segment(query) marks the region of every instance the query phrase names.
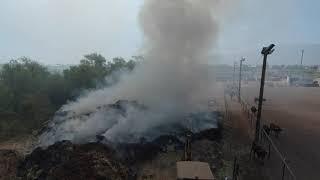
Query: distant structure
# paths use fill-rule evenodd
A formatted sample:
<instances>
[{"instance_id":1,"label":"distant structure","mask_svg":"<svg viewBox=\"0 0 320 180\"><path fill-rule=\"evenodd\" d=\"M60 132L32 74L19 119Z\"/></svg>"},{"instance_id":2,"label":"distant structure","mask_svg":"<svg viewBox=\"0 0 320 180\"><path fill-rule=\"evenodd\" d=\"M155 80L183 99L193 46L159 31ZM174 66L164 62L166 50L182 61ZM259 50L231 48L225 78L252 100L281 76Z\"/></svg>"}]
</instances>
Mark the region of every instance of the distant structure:
<instances>
[{"instance_id":1,"label":"distant structure","mask_svg":"<svg viewBox=\"0 0 320 180\"><path fill-rule=\"evenodd\" d=\"M299 75L288 75L287 78L287 82L289 86L295 86L310 87L314 87L314 81L312 77L304 75L303 76Z\"/></svg>"}]
</instances>

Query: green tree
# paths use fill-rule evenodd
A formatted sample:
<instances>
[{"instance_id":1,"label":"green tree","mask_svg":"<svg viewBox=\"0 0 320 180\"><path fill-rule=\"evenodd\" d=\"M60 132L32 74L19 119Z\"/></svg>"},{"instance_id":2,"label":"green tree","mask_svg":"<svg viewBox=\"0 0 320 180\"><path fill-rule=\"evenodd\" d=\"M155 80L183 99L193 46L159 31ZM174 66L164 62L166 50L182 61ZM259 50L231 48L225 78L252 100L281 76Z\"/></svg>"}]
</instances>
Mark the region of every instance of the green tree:
<instances>
[{"instance_id":1,"label":"green tree","mask_svg":"<svg viewBox=\"0 0 320 180\"><path fill-rule=\"evenodd\" d=\"M49 73L46 68L38 63L27 58L24 57L16 60L12 60L7 64L3 65L0 75L1 80L3 85L6 86L11 93L12 98L11 102L14 111L19 111L19 103L22 98L24 94L32 93L37 91L41 91L45 87L46 81L49 75Z\"/></svg>"},{"instance_id":2,"label":"green tree","mask_svg":"<svg viewBox=\"0 0 320 180\"><path fill-rule=\"evenodd\" d=\"M75 97L79 95L79 92L84 89L89 89L96 88L98 84L104 86L108 85L105 80L106 76L110 75L114 72L122 70L128 70L130 71L134 69L135 65L135 61L131 60L127 62L124 58L120 57L113 58L111 62L106 63L107 61L102 55L96 53L84 55L84 59L81 60L79 65L73 66L63 72L64 77L66 80L69 87L72 91L72 97Z\"/></svg>"},{"instance_id":3,"label":"green tree","mask_svg":"<svg viewBox=\"0 0 320 180\"><path fill-rule=\"evenodd\" d=\"M107 67L106 64L106 60L103 56L99 54L94 53L92 54L86 55L85 54L84 59L81 60L79 65L73 66L72 66L68 69L64 70L63 75L66 80L69 87L68 88L73 90L74 92L78 91L82 89L88 89L95 88L97 83L103 83L105 77L108 73Z\"/></svg>"},{"instance_id":4,"label":"green tree","mask_svg":"<svg viewBox=\"0 0 320 180\"><path fill-rule=\"evenodd\" d=\"M28 132L35 128L40 126L42 122L48 119L55 112L48 96L47 87L50 74L46 68L38 63L27 58L23 57L15 60L12 60L3 66L0 73L0 121L0 125L4 135L8 135L12 136L13 134L18 135L18 134Z\"/></svg>"},{"instance_id":5,"label":"green tree","mask_svg":"<svg viewBox=\"0 0 320 180\"><path fill-rule=\"evenodd\" d=\"M120 57L114 58L109 63L101 54L93 53L84 56L79 65L74 65L63 71L63 74L55 73L50 73L46 67L37 62L25 57L12 60L1 67L0 72L0 136L9 136L18 135L22 133L28 133L32 130L39 128L42 124L53 116L54 112L69 100L73 100L79 95L82 90L97 88L107 85L106 77L110 76L116 81L119 79L110 75L114 72L125 70L125 71L132 71L136 65L136 59L127 61Z\"/></svg>"}]
</instances>

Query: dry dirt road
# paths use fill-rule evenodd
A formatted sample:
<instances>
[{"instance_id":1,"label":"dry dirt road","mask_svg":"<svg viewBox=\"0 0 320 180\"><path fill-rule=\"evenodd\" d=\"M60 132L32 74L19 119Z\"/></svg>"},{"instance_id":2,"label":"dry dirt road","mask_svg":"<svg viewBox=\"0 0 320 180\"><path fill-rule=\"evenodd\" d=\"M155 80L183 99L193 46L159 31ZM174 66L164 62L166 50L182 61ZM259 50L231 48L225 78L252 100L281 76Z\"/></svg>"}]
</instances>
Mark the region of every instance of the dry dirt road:
<instances>
[{"instance_id":1,"label":"dry dirt road","mask_svg":"<svg viewBox=\"0 0 320 180\"><path fill-rule=\"evenodd\" d=\"M275 123L285 129L278 139L274 138L274 140L279 149L286 157L298 180L320 180L320 173L319 169L320 165L320 88L300 87L265 87L265 97L267 101L264 103L262 115L262 124L267 124L271 122ZM259 87L242 87L242 95L249 103L254 104L253 99L258 96Z\"/></svg>"}]
</instances>

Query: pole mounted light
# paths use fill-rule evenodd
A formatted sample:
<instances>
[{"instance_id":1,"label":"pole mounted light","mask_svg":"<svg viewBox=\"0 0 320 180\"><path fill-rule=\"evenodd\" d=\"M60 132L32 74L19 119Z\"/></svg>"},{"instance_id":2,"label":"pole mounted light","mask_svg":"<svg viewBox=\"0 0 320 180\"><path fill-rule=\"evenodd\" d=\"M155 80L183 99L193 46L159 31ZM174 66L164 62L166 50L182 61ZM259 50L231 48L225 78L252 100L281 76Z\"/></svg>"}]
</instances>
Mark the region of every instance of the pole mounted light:
<instances>
[{"instance_id":1,"label":"pole mounted light","mask_svg":"<svg viewBox=\"0 0 320 180\"><path fill-rule=\"evenodd\" d=\"M242 73L242 64L245 60L245 58L241 58L240 61L240 65L239 78L239 82L238 93L239 103L241 100L241 87Z\"/></svg>"},{"instance_id":2,"label":"pole mounted light","mask_svg":"<svg viewBox=\"0 0 320 180\"><path fill-rule=\"evenodd\" d=\"M262 71L260 87L259 99L258 108L257 118L256 125L255 137L255 141L259 141L260 130L261 122L261 113L262 109L263 95L264 91L265 75L266 68L267 56L273 53L274 51L274 49L272 49L276 46L273 44L272 44L267 47L263 47L261 54L264 56L263 61Z\"/></svg>"},{"instance_id":3,"label":"pole mounted light","mask_svg":"<svg viewBox=\"0 0 320 180\"><path fill-rule=\"evenodd\" d=\"M302 49L301 52L301 63L300 61L302 67L303 64L304 52L304 49Z\"/></svg>"},{"instance_id":4,"label":"pole mounted light","mask_svg":"<svg viewBox=\"0 0 320 180\"><path fill-rule=\"evenodd\" d=\"M272 54L274 51L274 49L272 49L276 46L273 44L272 44L267 47L263 47L262 52L261 50L261 54L266 55Z\"/></svg>"},{"instance_id":5,"label":"pole mounted light","mask_svg":"<svg viewBox=\"0 0 320 180\"><path fill-rule=\"evenodd\" d=\"M234 90L236 85L235 84L235 80L236 66L236 62L234 62L233 75L233 85L232 86L234 87L232 87Z\"/></svg>"}]
</instances>

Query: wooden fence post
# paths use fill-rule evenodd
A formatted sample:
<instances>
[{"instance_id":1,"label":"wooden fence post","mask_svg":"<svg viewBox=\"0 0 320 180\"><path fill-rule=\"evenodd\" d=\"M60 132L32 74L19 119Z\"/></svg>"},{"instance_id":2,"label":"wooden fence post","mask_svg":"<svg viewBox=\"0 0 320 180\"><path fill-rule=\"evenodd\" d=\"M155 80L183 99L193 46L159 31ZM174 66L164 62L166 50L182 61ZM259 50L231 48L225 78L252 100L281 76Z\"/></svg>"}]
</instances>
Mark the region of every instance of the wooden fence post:
<instances>
[{"instance_id":1,"label":"wooden fence post","mask_svg":"<svg viewBox=\"0 0 320 180\"><path fill-rule=\"evenodd\" d=\"M285 163L283 163L282 172L282 180L284 180L285 170Z\"/></svg>"}]
</instances>

